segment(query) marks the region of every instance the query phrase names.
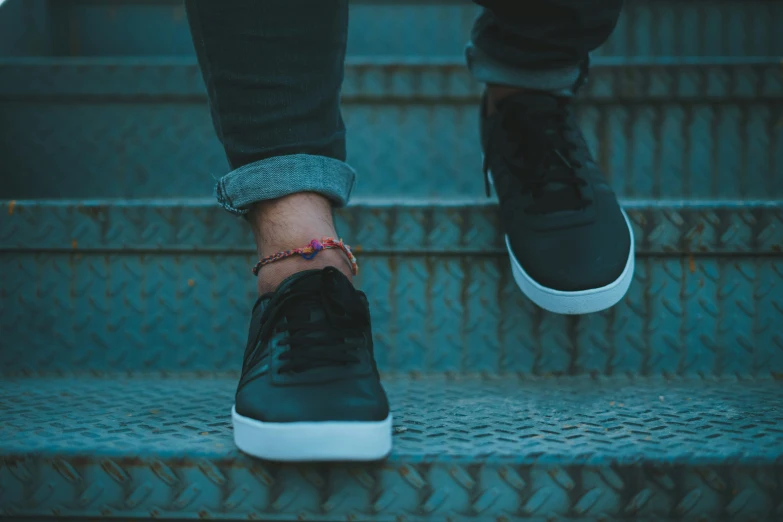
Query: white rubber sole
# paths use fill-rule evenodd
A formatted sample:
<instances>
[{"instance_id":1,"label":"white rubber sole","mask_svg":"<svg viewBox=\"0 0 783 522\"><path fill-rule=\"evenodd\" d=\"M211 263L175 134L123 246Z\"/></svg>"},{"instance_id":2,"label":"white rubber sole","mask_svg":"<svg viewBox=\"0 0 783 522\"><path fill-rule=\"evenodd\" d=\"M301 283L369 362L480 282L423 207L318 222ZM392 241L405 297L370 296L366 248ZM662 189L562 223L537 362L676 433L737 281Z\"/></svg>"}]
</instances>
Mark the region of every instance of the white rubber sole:
<instances>
[{"instance_id":1,"label":"white rubber sole","mask_svg":"<svg viewBox=\"0 0 783 522\"><path fill-rule=\"evenodd\" d=\"M293 462L306 461L369 461L380 460L388 456L392 448L392 418L391 413L384 421L372 422L330 421L324 422L268 423L241 416L232 406L232 415L235 444L243 453L266 460Z\"/></svg>"},{"instance_id":2,"label":"white rubber sole","mask_svg":"<svg viewBox=\"0 0 783 522\"><path fill-rule=\"evenodd\" d=\"M625 220L630 234L630 249L624 269L618 279L603 287L578 291L562 291L542 286L528 275L515 257L511 249L508 237L505 238L507 248L510 257L513 276L518 286L526 296L543 309L556 313L572 315L593 313L612 307L620 301L627 292L633 279L635 265L634 242L634 236L632 226L626 213L622 211Z\"/></svg>"}]
</instances>

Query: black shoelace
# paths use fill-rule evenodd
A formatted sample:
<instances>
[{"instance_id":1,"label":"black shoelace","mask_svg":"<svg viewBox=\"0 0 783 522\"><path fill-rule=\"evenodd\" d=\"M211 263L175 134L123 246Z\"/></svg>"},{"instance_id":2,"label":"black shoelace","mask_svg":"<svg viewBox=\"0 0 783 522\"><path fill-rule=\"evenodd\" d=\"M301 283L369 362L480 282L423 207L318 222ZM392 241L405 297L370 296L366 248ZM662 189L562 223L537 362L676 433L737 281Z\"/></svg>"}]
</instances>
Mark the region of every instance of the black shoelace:
<instances>
[{"instance_id":1,"label":"black shoelace","mask_svg":"<svg viewBox=\"0 0 783 522\"><path fill-rule=\"evenodd\" d=\"M323 287L317 292L293 289L284 294L263 320L265 324L270 325L262 334L262 341L265 345L275 332L285 332L289 333L279 344L289 348L279 359L285 362L278 371L296 373L319 367L332 366L343 366L359 362L357 350L366 344L365 331L369 321L366 310L356 296L334 295ZM323 311L324 317L318 320L309 320L309 312L316 307ZM281 316L285 316L285 322L281 322Z\"/></svg>"},{"instance_id":2,"label":"black shoelace","mask_svg":"<svg viewBox=\"0 0 783 522\"><path fill-rule=\"evenodd\" d=\"M541 95L529 98L518 95L502 104L500 109L499 128L495 129L495 139L498 155L506 168L522 182L522 193L531 193L535 202L524 209L529 214L540 214L568 210L580 210L590 205L591 201L583 196L580 188L587 185L586 180L575 174L582 166L575 153L579 151L581 143L568 138L570 134L567 101L562 99L545 99L548 103L541 103ZM488 165L484 164L485 179L489 195Z\"/></svg>"}]
</instances>

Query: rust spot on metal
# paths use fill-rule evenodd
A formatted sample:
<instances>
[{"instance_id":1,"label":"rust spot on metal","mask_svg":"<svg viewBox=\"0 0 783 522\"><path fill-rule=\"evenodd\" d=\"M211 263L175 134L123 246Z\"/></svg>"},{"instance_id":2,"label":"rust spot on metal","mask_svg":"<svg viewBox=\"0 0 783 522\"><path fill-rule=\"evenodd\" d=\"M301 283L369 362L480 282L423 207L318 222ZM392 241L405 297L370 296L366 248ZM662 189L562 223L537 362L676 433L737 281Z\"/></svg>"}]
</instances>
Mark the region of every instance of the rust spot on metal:
<instances>
[{"instance_id":1,"label":"rust spot on metal","mask_svg":"<svg viewBox=\"0 0 783 522\"><path fill-rule=\"evenodd\" d=\"M81 478L72 467L66 462L58 459L54 464L55 469L67 480L72 483L81 480Z\"/></svg>"},{"instance_id":2,"label":"rust spot on metal","mask_svg":"<svg viewBox=\"0 0 783 522\"><path fill-rule=\"evenodd\" d=\"M172 485L179 481L178 479L172 470L166 465L159 461L154 461L150 466L153 472L164 482L169 485Z\"/></svg>"},{"instance_id":3,"label":"rust spot on metal","mask_svg":"<svg viewBox=\"0 0 783 522\"><path fill-rule=\"evenodd\" d=\"M198 512L198 514L199 518L206 519L211 518L211 516L208 511L202 510Z\"/></svg>"},{"instance_id":4,"label":"rust spot on metal","mask_svg":"<svg viewBox=\"0 0 783 522\"><path fill-rule=\"evenodd\" d=\"M94 220L101 221L105 221L108 209L107 205L77 205L77 211L82 214L87 216Z\"/></svg>"},{"instance_id":5,"label":"rust spot on metal","mask_svg":"<svg viewBox=\"0 0 783 522\"><path fill-rule=\"evenodd\" d=\"M193 287L195 284L194 280L189 278L187 283L189 287Z\"/></svg>"},{"instance_id":6,"label":"rust spot on metal","mask_svg":"<svg viewBox=\"0 0 783 522\"><path fill-rule=\"evenodd\" d=\"M15 206L16 206L16 202L15 200L11 200L9 203L8 208L8 213L9 215L13 215Z\"/></svg>"},{"instance_id":7,"label":"rust spot on metal","mask_svg":"<svg viewBox=\"0 0 783 522\"><path fill-rule=\"evenodd\" d=\"M688 259L689 267L689 271L694 274L696 270L695 259L693 255L689 255Z\"/></svg>"},{"instance_id":8,"label":"rust spot on metal","mask_svg":"<svg viewBox=\"0 0 783 522\"><path fill-rule=\"evenodd\" d=\"M127 482L130 478L117 464L108 459L102 460L100 465L103 470L112 478L119 483L123 484Z\"/></svg>"},{"instance_id":9,"label":"rust spot on metal","mask_svg":"<svg viewBox=\"0 0 783 522\"><path fill-rule=\"evenodd\" d=\"M401 466L399 469L399 474L404 477L408 476L409 474L409 469L405 466Z\"/></svg>"},{"instance_id":10,"label":"rust spot on metal","mask_svg":"<svg viewBox=\"0 0 783 522\"><path fill-rule=\"evenodd\" d=\"M356 245L351 247L353 252L356 253L360 253L363 251L363 247L360 245Z\"/></svg>"},{"instance_id":11,"label":"rust spot on metal","mask_svg":"<svg viewBox=\"0 0 783 522\"><path fill-rule=\"evenodd\" d=\"M75 250L76 249L78 248L78 243L76 239L72 239L71 244L71 248Z\"/></svg>"}]
</instances>

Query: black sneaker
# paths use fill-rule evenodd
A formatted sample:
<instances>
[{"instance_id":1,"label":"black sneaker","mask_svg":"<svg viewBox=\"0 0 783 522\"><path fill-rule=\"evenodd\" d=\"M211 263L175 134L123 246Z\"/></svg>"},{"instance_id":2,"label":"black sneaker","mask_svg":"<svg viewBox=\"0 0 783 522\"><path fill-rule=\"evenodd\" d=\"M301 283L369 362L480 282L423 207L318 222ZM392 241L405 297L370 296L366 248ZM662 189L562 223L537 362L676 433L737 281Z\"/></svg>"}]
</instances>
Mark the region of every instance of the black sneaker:
<instances>
[{"instance_id":1,"label":"black sneaker","mask_svg":"<svg viewBox=\"0 0 783 522\"><path fill-rule=\"evenodd\" d=\"M374 360L369 307L365 295L354 288L349 280L336 268L301 272L290 277L273 293L260 297L253 310L248 343L245 353L242 372L232 413L235 441L239 449L252 456L279 461L380 460L390 454L392 443L392 422L388 403Z\"/></svg>"},{"instance_id":2,"label":"black sneaker","mask_svg":"<svg viewBox=\"0 0 783 522\"><path fill-rule=\"evenodd\" d=\"M634 242L631 224L590 153L577 124L570 99L541 92L522 92L503 99L491 117L486 116L486 98L482 101L481 130L487 191L492 183L497 193L514 278L525 295L544 309L562 314L584 314L609 308L621 300L629 288L634 273Z\"/></svg>"}]
</instances>

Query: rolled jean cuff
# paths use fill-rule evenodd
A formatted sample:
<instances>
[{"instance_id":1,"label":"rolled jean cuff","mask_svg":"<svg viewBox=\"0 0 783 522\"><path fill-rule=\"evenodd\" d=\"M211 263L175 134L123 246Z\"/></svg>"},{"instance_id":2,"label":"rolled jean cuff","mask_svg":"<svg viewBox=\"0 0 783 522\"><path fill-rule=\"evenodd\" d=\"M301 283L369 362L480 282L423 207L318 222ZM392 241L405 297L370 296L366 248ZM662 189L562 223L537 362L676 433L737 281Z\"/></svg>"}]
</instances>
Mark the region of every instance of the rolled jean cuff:
<instances>
[{"instance_id":1,"label":"rolled jean cuff","mask_svg":"<svg viewBox=\"0 0 783 522\"><path fill-rule=\"evenodd\" d=\"M355 171L345 162L330 157L304 154L296 154L269 158L242 166L221 178L216 185L216 197L222 207L233 214L242 215L246 214L253 203L273 199L300 192L315 192L328 198L337 206L344 206L348 200L355 181Z\"/></svg>"},{"instance_id":2,"label":"rolled jean cuff","mask_svg":"<svg viewBox=\"0 0 783 522\"><path fill-rule=\"evenodd\" d=\"M497 60L470 42L467 46L466 51L467 65L474 79L481 83L505 85L515 87L554 92L564 96L573 95L581 82L584 72L584 66L576 65L570 67L551 69L533 69L527 70L511 67Z\"/></svg>"}]
</instances>

